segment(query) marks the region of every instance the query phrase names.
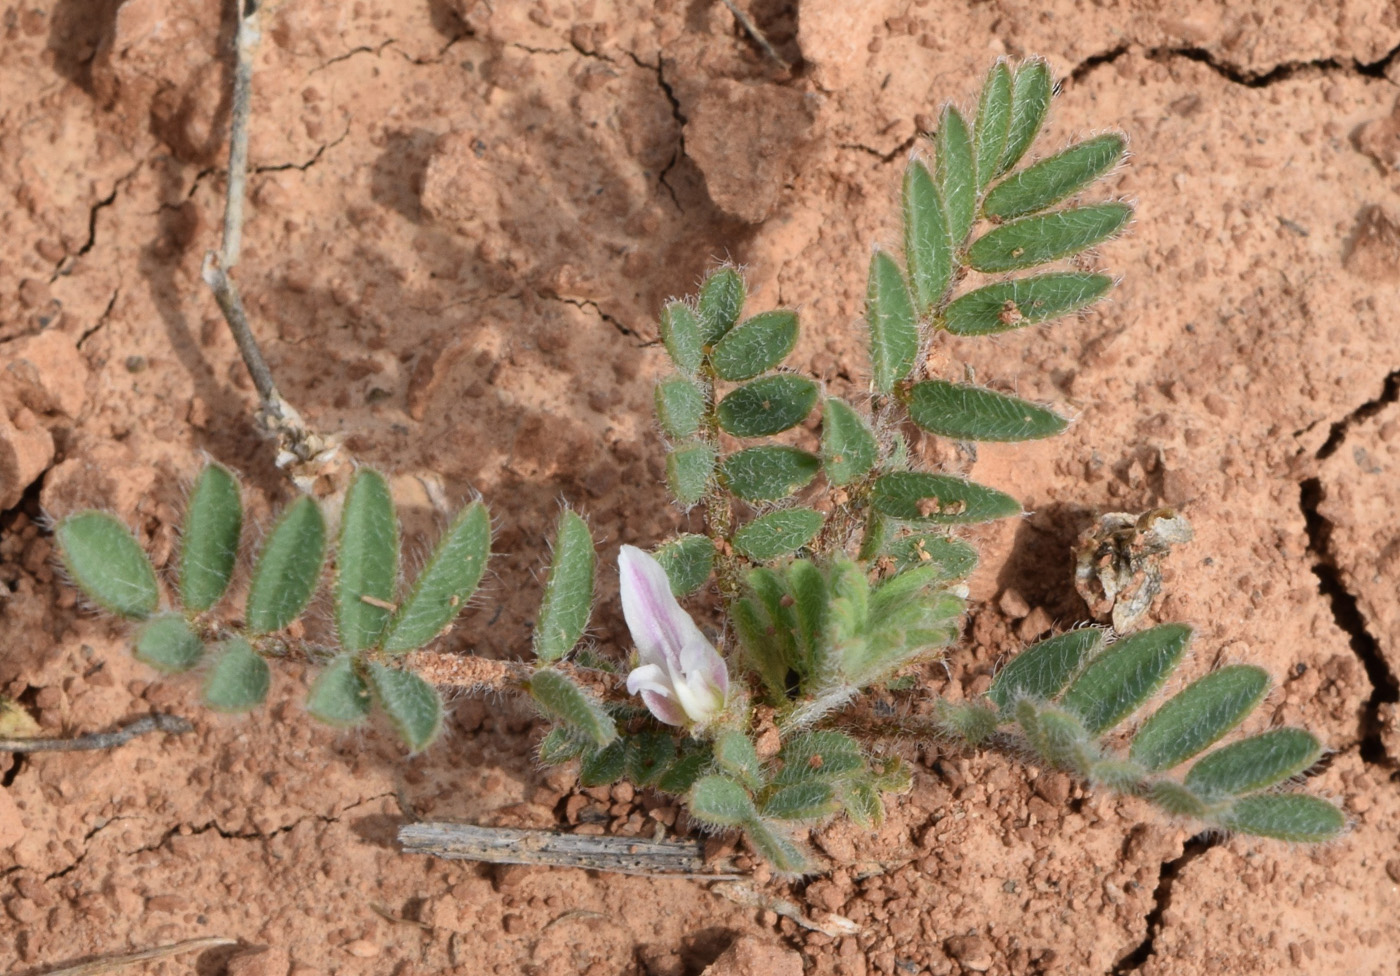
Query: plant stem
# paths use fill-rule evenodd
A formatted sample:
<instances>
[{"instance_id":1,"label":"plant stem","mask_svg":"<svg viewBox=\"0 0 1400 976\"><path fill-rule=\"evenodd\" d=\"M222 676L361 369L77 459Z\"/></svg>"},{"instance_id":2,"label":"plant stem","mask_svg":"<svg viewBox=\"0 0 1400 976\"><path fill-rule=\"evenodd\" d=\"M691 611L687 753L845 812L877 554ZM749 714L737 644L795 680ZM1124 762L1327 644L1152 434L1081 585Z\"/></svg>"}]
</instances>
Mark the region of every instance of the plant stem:
<instances>
[{"instance_id":1,"label":"plant stem","mask_svg":"<svg viewBox=\"0 0 1400 976\"><path fill-rule=\"evenodd\" d=\"M192 731L193 725L184 718L163 714L153 714L136 720L109 732L101 733L91 733L70 738L18 738L0 739L0 752L13 752L30 753L48 751L76 751L109 749L122 745L134 738L156 731L180 734Z\"/></svg>"}]
</instances>

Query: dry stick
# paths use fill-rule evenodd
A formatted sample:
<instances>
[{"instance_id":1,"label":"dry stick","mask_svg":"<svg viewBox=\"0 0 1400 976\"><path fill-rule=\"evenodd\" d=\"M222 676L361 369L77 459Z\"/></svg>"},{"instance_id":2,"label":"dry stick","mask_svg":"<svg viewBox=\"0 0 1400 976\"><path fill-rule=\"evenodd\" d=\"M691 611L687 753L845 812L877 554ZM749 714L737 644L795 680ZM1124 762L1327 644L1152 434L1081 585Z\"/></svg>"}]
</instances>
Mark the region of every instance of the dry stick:
<instances>
[{"instance_id":1,"label":"dry stick","mask_svg":"<svg viewBox=\"0 0 1400 976\"><path fill-rule=\"evenodd\" d=\"M134 738L156 731L178 734L188 733L194 729L188 720L177 716L164 714L154 714L143 717L109 732L87 734L71 738L16 738L0 739L0 752L22 752L102 750L120 746Z\"/></svg>"},{"instance_id":2,"label":"dry stick","mask_svg":"<svg viewBox=\"0 0 1400 976\"><path fill-rule=\"evenodd\" d=\"M781 57L756 24L742 9L737 6L735 0L722 0L725 5L743 28L771 59L784 71L790 70L791 66Z\"/></svg>"},{"instance_id":3,"label":"dry stick","mask_svg":"<svg viewBox=\"0 0 1400 976\"><path fill-rule=\"evenodd\" d=\"M116 954L97 957L81 963L59 969L44 971L37 976L92 976L134 964L190 952L239 944L237 939L217 937L206 937L193 939L126 954Z\"/></svg>"},{"instance_id":4,"label":"dry stick","mask_svg":"<svg viewBox=\"0 0 1400 976\"><path fill-rule=\"evenodd\" d=\"M334 441L312 431L300 415L280 393L250 327L239 291L230 274L239 259L246 190L253 54L261 37L257 25L257 0L233 0L237 23L226 200L221 251L206 253L201 276L214 295L261 399L256 420L265 431L275 436L279 444L277 463L281 468L298 462L329 461L337 446Z\"/></svg>"}]
</instances>

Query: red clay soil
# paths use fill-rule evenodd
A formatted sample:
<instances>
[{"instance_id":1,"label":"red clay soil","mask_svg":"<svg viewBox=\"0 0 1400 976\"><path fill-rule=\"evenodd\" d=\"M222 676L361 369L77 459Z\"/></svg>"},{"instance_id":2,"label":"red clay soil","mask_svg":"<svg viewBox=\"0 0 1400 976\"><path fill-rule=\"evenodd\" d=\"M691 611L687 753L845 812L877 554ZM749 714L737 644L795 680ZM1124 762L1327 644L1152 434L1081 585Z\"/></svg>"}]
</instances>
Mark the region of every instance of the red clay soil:
<instances>
[{"instance_id":1,"label":"red clay soil","mask_svg":"<svg viewBox=\"0 0 1400 976\"><path fill-rule=\"evenodd\" d=\"M248 505L261 519L292 495L250 419L256 396L198 270L221 222L230 22L217 0L58 0L4 8L0 74L0 693L26 705L48 735L96 731L157 708L190 717L193 734L148 736L111 752L0 757L0 970L32 974L82 958L204 936L231 936L244 945L146 965L144 973L605 974L1074 974L1395 973L1400 951L1400 729L1395 716L1400 655L1400 331L1400 14L1391 0L1333 3L1090 1L741 0L792 70L764 56L721 2L281 0L265 11L255 79L249 209L239 278L280 387L319 429L342 433L354 457L393 473L414 551L424 552L441 518L432 500L486 496L499 528L488 589L445 644L496 658L526 653L545 539L563 499L588 514L609 564L619 543L652 544L687 521L665 498L650 386L663 367L656 312L722 258L746 267L756 309L798 305L806 331L793 361L840 393L860 394L866 373L859 320L869 248L898 240L894 201L903 164L947 97L967 104L996 56L1046 55L1064 85L1042 152L1111 125L1131 134L1133 156L1110 190L1138 202L1136 225L1099 258L1124 279L1112 300L1079 319L945 348L989 377L1075 413L1072 430L1049 443L981 449L972 473L1016 493L1035 514L985 532L967 639L925 688L955 697L981 690L996 663L1026 640L1086 616L1071 579L1070 546L1101 512L1180 506L1197 537L1166 560L1165 592L1148 619L1189 621L1199 632L1183 681L1226 659L1264 664L1279 684L1254 724L1304 723L1334 749L1308 788L1343 800L1352 830L1325 848L1196 836L1136 800L1087 795L1071 780L1005 759L903 743L916 780L875 836L835 823L814 839L841 867L799 885L757 875L756 888L818 920L844 915L856 934L827 936L697 882L442 862L398 853L393 833L408 816L638 834L686 824L662 800L624 788L575 792L568 770L540 771L532 756L540 725L513 701L455 700L443 741L409 761L383 729L337 735L303 715L304 672L279 668L269 706L247 717L216 717L198 707L192 680L160 680L132 660L120 626L84 611L57 576L42 516L98 505L121 514L168 566L184 488L207 455L244 472ZM614 581L605 572L597 644L624 647Z\"/></svg>"}]
</instances>

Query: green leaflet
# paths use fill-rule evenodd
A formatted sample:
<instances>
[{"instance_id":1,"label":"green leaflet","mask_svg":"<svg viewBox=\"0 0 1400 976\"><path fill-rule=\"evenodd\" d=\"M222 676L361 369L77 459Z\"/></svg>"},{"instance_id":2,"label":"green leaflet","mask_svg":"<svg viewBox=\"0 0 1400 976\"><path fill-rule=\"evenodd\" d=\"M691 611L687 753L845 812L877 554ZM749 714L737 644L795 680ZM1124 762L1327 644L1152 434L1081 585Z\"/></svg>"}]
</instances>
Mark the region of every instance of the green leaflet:
<instances>
[{"instance_id":1,"label":"green leaflet","mask_svg":"<svg viewBox=\"0 0 1400 976\"><path fill-rule=\"evenodd\" d=\"M782 786L817 779L826 780L845 777L866 768L859 744L850 736L832 730L821 730L790 735L778 755L782 768L771 780L773 786Z\"/></svg>"},{"instance_id":2,"label":"green leaflet","mask_svg":"<svg viewBox=\"0 0 1400 976\"><path fill-rule=\"evenodd\" d=\"M913 160L907 167L904 178L902 200L905 255L917 308L921 315L928 315L942 299L950 284L954 263L954 250L945 207L932 176L921 161Z\"/></svg>"},{"instance_id":3,"label":"green leaflet","mask_svg":"<svg viewBox=\"0 0 1400 976\"><path fill-rule=\"evenodd\" d=\"M967 252L968 263L977 270L990 273L1013 271L1031 267L1076 254L1117 234L1132 216L1132 207L1125 203L1111 202L1065 209L1019 219L995 228L975 241Z\"/></svg>"},{"instance_id":4,"label":"green leaflet","mask_svg":"<svg viewBox=\"0 0 1400 976\"><path fill-rule=\"evenodd\" d=\"M745 300L745 287L743 279L734 268L722 268L711 274L702 285L698 306L698 319L702 345L713 345L726 335L737 322Z\"/></svg>"},{"instance_id":5,"label":"green leaflet","mask_svg":"<svg viewBox=\"0 0 1400 976\"><path fill-rule=\"evenodd\" d=\"M809 414L818 397L818 384L805 377L783 373L760 378L735 389L722 399L716 412L721 428L737 437L758 437L772 435L796 426Z\"/></svg>"},{"instance_id":6,"label":"green leaflet","mask_svg":"<svg viewBox=\"0 0 1400 976\"><path fill-rule=\"evenodd\" d=\"M744 825L744 832L753 847L781 873L795 876L811 873L814 869L812 862L789 836L762 820L754 819Z\"/></svg>"},{"instance_id":7,"label":"green leaflet","mask_svg":"<svg viewBox=\"0 0 1400 976\"><path fill-rule=\"evenodd\" d=\"M943 325L951 334L967 336L994 334L1049 320L1090 305L1105 295L1114 283L1107 275L1076 272L1055 272L996 283L967 293L950 304L944 312Z\"/></svg>"},{"instance_id":8,"label":"green leaflet","mask_svg":"<svg viewBox=\"0 0 1400 976\"><path fill-rule=\"evenodd\" d=\"M562 725L553 727L541 740L537 754L543 765L560 765L579 757L588 748L587 744L574 735L570 729Z\"/></svg>"},{"instance_id":9,"label":"green leaflet","mask_svg":"<svg viewBox=\"0 0 1400 976\"><path fill-rule=\"evenodd\" d=\"M692 441L678 446L668 453L666 464L667 483L672 494L682 504L688 506L696 504L704 496L715 468L716 452L710 444L699 441Z\"/></svg>"},{"instance_id":10,"label":"green leaflet","mask_svg":"<svg viewBox=\"0 0 1400 976\"><path fill-rule=\"evenodd\" d=\"M458 614L475 591L484 572L489 554L491 535L490 514L482 503L476 502L460 512L447 531L388 626L382 644L383 650L391 654L399 654L422 647L438 635Z\"/></svg>"},{"instance_id":11,"label":"green leaflet","mask_svg":"<svg viewBox=\"0 0 1400 976\"><path fill-rule=\"evenodd\" d=\"M716 343L710 354L710 362L719 377L731 381L741 381L755 377L779 364L795 347L798 336L798 313L789 309L779 309L754 316L741 323Z\"/></svg>"},{"instance_id":12,"label":"green leaflet","mask_svg":"<svg viewBox=\"0 0 1400 976\"><path fill-rule=\"evenodd\" d=\"M891 556L895 561L895 571L901 573L913 567L932 564L939 567L939 577L944 580L962 579L968 576L977 565L978 553L974 547L960 540L947 537L936 532L926 532L908 535L888 541L883 548L883 554Z\"/></svg>"},{"instance_id":13,"label":"green leaflet","mask_svg":"<svg viewBox=\"0 0 1400 976\"><path fill-rule=\"evenodd\" d=\"M764 817L783 820L807 821L821 819L837 812L841 806L830 783L817 780L789 784L776 790L761 805L761 812Z\"/></svg>"},{"instance_id":14,"label":"green leaflet","mask_svg":"<svg viewBox=\"0 0 1400 976\"><path fill-rule=\"evenodd\" d=\"M821 529L824 519L822 513L806 508L794 508L771 512L749 523L737 531L732 540L736 549L749 559L759 562L775 559L789 554L808 544Z\"/></svg>"},{"instance_id":15,"label":"green leaflet","mask_svg":"<svg viewBox=\"0 0 1400 976\"><path fill-rule=\"evenodd\" d=\"M152 617L143 623L137 634L134 650L137 659L165 673L175 673L185 671L199 663L204 653L204 644L192 630L184 617L179 614L169 613Z\"/></svg>"},{"instance_id":16,"label":"green leaflet","mask_svg":"<svg viewBox=\"0 0 1400 976\"><path fill-rule=\"evenodd\" d=\"M1004 61L998 61L989 72L981 93L975 125L976 167L979 192L999 172L1001 159L1004 154L1010 129L1012 102L1012 79L1010 70Z\"/></svg>"},{"instance_id":17,"label":"green leaflet","mask_svg":"<svg viewBox=\"0 0 1400 976\"><path fill-rule=\"evenodd\" d=\"M330 725L340 727L352 727L364 721L369 715L371 703L369 688L357 670L354 655L342 654L332 660L312 685L308 695L307 710L316 719Z\"/></svg>"},{"instance_id":18,"label":"green leaflet","mask_svg":"<svg viewBox=\"0 0 1400 976\"><path fill-rule=\"evenodd\" d=\"M85 511L63 518L55 528L56 543L65 567L75 583L87 598L108 611L130 619L143 619L157 610L159 591L154 570L148 558L125 525L111 515L95 511Z\"/></svg>"},{"instance_id":19,"label":"green leaflet","mask_svg":"<svg viewBox=\"0 0 1400 976\"><path fill-rule=\"evenodd\" d=\"M731 779L717 774L701 777L691 788L686 803L691 816L704 823L722 827L740 826L756 819L756 811L752 799L743 786Z\"/></svg>"},{"instance_id":20,"label":"green leaflet","mask_svg":"<svg viewBox=\"0 0 1400 976\"><path fill-rule=\"evenodd\" d=\"M1007 220L1040 211L1076 193L1096 180L1117 164L1125 154L1126 142L1122 134L1110 133L1086 140L1011 176L990 191L985 198L982 210L987 216Z\"/></svg>"},{"instance_id":21,"label":"green leaflet","mask_svg":"<svg viewBox=\"0 0 1400 976\"><path fill-rule=\"evenodd\" d=\"M1065 694L1062 703L1065 708L1079 716L1090 733L1096 735L1104 733L1134 712L1158 691L1182 658L1191 638L1191 628L1181 624L1167 624L1133 634L1120 640L1087 665Z\"/></svg>"},{"instance_id":22,"label":"green leaflet","mask_svg":"<svg viewBox=\"0 0 1400 976\"><path fill-rule=\"evenodd\" d=\"M599 748L608 746L617 736L616 724L599 702L567 676L556 670L545 668L536 671L530 678L528 689L530 695L548 716L563 723Z\"/></svg>"},{"instance_id":23,"label":"green leaflet","mask_svg":"<svg viewBox=\"0 0 1400 976\"><path fill-rule=\"evenodd\" d=\"M1089 766L1099 758L1098 751L1080 718L1072 712L1028 698L1022 698L1015 704L1015 716L1033 750L1049 764L1057 768L1075 771L1081 775L1087 775Z\"/></svg>"},{"instance_id":24,"label":"green leaflet","mask_svg":"<svg viewBox=\"0 0 1400 976\"><path fill-rule=\"evenodd\" d=\"M1057 435L1067 427L1069 421L1051 411L1022 399L975 386L929 379L910 388L906 405L911 418L920 427L935 434L963 440L997 442L1023 441Z\"/></svg>"},{"instance_id":25,"label":"green leaflet","mask_svg":"<svg viewBox=\"0 0 1400 976\"><path fill-rule=\"evenodd\" d=\"M682 302L671 302L663 308L660 319L660 333L667 352L678 370L689 376L697 372L702 362L704 341L700 321L694 310Z\"/></svg>"},{"instance_id":26,"label":"green leaflet","mask_svg":"<svg viewBox=\"0 0 1400 976\"><path fill-rule=\"evenodd\" d=\"M729 730L720 734L714 741L714 757L719 770L751 790L758 790L763 784L763 768L752 742L744 733L737 730Z\"/></svg>"},{"instance_id":27,"label":"green leaflet","mask_svg":"<svg viewBox=\"0 0 1400 976\"><path fill-rule=\"evenodd\" d=\"M897 519L945 524L963 524L989 521L1021 514L1022 509L1014 498L997 490L952 476L906 471L886 473L875 481L871 504L878 512Z\"/></svg>"},{"instance_id":28,"label":"green leaflet","mask_svg":"<svg viewBox=\"0 0 1400 976\"><path fill-rule=\"evenodd\" d=\"M1342 833L1346 825L1346 818L1340 810L1320 798L1299 794L1264 794L1240 799L1218 819L1222 826L1244 833L1291 842L1323 842L1334 839Z\"/></svg>"},{"instance_id":29,"label":"green leaflet","mask_svg":"<svg viewBox=\"0 0 1400 976\"><path fill-rule=\"evenodd\" d=\"M230 581L237 558L242 524L242 512L238 484L232 473L222 466L210 463L201 470L190 496L181 538L180 581L181 601L186 608L197 613L208 610L222 597Z\"/></svg>"},{"instance_id":30,"label":"green leaflet","mask_svg":"<svg viewBox=\"0 0 1400 976\"><path fill-rule=\"evenodd\" d=\"M618 738L604 748L585 751L580 765L579 784L585 787L593 787L607 785L617 782L624 775L626 764L626 741Z\"/></svg>"},{"instance_id":31,"label":"green leaflet","mask_svg":"<svg viewBox=\"0 0 1400 976\"><path fill-rule=\"evenodd\" d=\"M828 397L824 404L821 447L822 463L828 482L838 486L847 485L862 478L873 468L878 457L878 444L866 420L850 406L837 397Z\"/></svg>"},{"instance_id":32,"label":"green leaflet","mask_svg":"<svg viewBox=\"0 0 1400 976\"><path fill-rule=\"evenodd\" d=\"M266 661L254 651L247 641L240 638L233 638L217 645L214 663L204 682L203 697L205 704L216 711L229 712L247 711L261 704L266 698L270 685L270 670Z\"/></svg>"},{"instance_id":33,"label":"green leaflet","mask_svg":"<svg viewBox=\"0 0 1400 976\"><path fill-rule=\"evenodd\" d=\"M1165 811L1175 816L1205 817L1208 812L1208 806L1195 793L1175 781L1167 779L1160 779L1149 782L1146 788L1146 795L1149 800Z\"/></svg>"},{"instance_id":34,"label":"green leaflet","mask_svg":"<svg viewBox=\"0 0 1400 976\"><path fill-rule=\"evenodd\" d=\"M918 351L919 339L917 320L911 298L902 273L893 258L883 251L876 251L872 257L867 288L866 316L870 332L870 353L874 385L879 392L890 393L896 383L905 378L913 368Z\"/></svg>"},{"instance_id":35,"label":"green leaflet","mask_svg":"<svg viewBox=\"0 0 1400 976\"><path fill-rule=\"evenodd\" d=\"M1268 788L1301 773L1316 762L1322 751L1321 745L1311 733L1299 728L1283 727L1255 735L1223 747L1205 756L1192 766L1184 780L1185 786L1203 797L1212 798L1241 795Z\"/></svg>"},{"instance_id":36,"label":"green leaflet","mask_svg":"<svg viewBox=\"0 0 1400 976\"><path fill-rule=\"evenodd\" d=\"M652 553L666 572L672 593L679 598L697 590L708 580L713 567L715 552L714 544L706 535L686 534L666 542Z\"/></svg>"},{"instance_id":37,"label":"green leaflet","mask_svg":"<svg viewBox=\"0 0 1400 976\"><path fill-rule=\"evenodd\" d=\"M397 517L388 484L382 475L370 468L359 468L346 493L336 557L335 616L342 647L351 652L365 650L375 645L391 615L398 575L399 544Z\"/></svg>"},{"instance_id":38,"label":"green leaflet","mask_svg":"<svg viewBox=\"0 0 1400 976\"><path fill-rule=\"evenodd\" d=\"M820 463L816 456L795 448L783 446L762 446L748 449L727 457L720 467L721 478L728 491L749 502L774 501L786 497L807 484L815 477Z\"/></svg>"},{"instance_id":39,"label":"green leaflet","mask_svg":"<svg viewBox=\"0 0 1400 976\"><path fill-rule=\"evenodd\" d=\"M560 517L554 549L554 556L534 634L534 651L541 661L551 662L563 658L581 638L591 613L594 591L596 556L592 538L585 521L574 512L565 510Z\"/></svg>"},{"instance_id":40,"label":"green leaflet","mask_svg":"<svg viewBox=\"0 0 1400 976\"><path fill-rule=\"evenodd\" d=\"M305 609L319 582L325 554L326 526L318 506L310 497L302 496L288 506L271 531L255 566L247 602L246 617L249 628L256 633L267 633L287 627Z\"/></svg>"},{"instance_id":41,"label":"green leaflet","mask_svg":"<svg viewBox=\"0 0 1400 976\"><path fill-rule=\"evenodd\" d=\"M707 751L694 751L688 753L684 753L667 769L659 773L656 782L656 788L662 792L677 795L685 794L690 790L712 763L712 758Z\"/></svg>"},{"instance_id":42,"label":"green leaflet","mask_svg":"<svg viewBox=\"0 0 1400 976\"><path fill-rule=\"evenodd\" d=\"M1204 750L1234 728L1260 703L1270 687L1270 675L1260 667L1246 665L1235 665L1222 668L1199 679L1171 699L1144 723L1132 741L1130 757L1153 772L1173 767Z\"/></svg>"},{"instance_id":43,"label":"green leaflet","mask_svg":"<svg viewBox=\"0 0 1400 976\"><path fill-rule=\"evenodd\" d=\"M693 437L698 433L705 409L704 395L696 384L683 376L675 375L662 380L657 384L654 392L655 408L659 424L667 437L679 440Z\"/></svg>"},{"instance_id":44,"label":"green leaflet","mask_svg":"<svg viewBox=\"0 0 1400 976\"><path fill-rule=\"evenodd\" d=\"M654 732L644 732L628 737L626 744L626 777L638 786L654 786L675 766L678 754L675 740L670 733Z\"/></svg>"},{"instance_id":45,"label":"green leaflet","mask_svg":"<svg viewBox=\"0 0 1400 976\"><path fill-rule=\"evenodd\" d=\"M987 693L992 702L1003 712L1011 708L1019 699L1026 698L1049 702L1060 693L1083 664L1099 653L1103 642L1103 631L1097 628L1081 628L1044 640L1021 652L999 671Z\"/></svg>"},{"instance_id":46,"label":"green leaflet","mask_svg":"<svg viewBox=\"0 0 1400 976\"><path fill-rule=\"evenodd\" d=\"M419 752L433 741L441 730L442 720L442 701L436 689L414 673L392 668L376 663L370 663L368 677L370 687L378 704L383 710L400 738L412 752Z\"/></svg>"},{"instance_id":47,"label":"green leaflet","mask_svg":"<svg viewBox=\"0 0 1400 976\"><path fill-rule=\"evenodd\" d=\"M1054 90L1048 64L1039 58L1023 63L1015 71L1013 80L1011 118L1005 147L997 175L1007 172L1016 165L1034 141L1044 122Z\"/></svg>"},{"instance_id":48,"label":"green leaflet","mask_svg":"<svg viewBox=\"0 0 1400 976\"><path fill-rule=\"evenodd\" d=\"M954 248L960 248L968 236L975 216L978 181L971 135L966 122L956 108L949 105L944 107L935 141L938 185L946 210L951 238Z\"/></svg>"}]
</instances>

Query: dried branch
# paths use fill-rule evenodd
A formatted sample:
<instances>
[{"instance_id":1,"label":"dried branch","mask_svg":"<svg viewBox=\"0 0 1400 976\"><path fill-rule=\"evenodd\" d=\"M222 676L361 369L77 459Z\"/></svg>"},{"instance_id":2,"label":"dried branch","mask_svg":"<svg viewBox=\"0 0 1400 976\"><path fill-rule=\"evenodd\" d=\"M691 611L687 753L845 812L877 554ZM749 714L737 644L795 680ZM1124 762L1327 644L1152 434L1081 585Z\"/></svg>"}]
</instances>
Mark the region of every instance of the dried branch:
<instances>
[{"instance_id":1,"label":"dried branch","mask_svg":"<svg viewBox=\"0 0 1400 976\"><path fill-rule=\"evenodd\" d=\"M175 734L183 734L193 730L192 724L187 720L178 716L163 714L153 714L136 720L109 732L84 734L73 738L16 738L0 739L0 752L20 752L24 753L66 751L102 750L118 747L134 738L157 731Z\"/></svg>"}]
</instances>

